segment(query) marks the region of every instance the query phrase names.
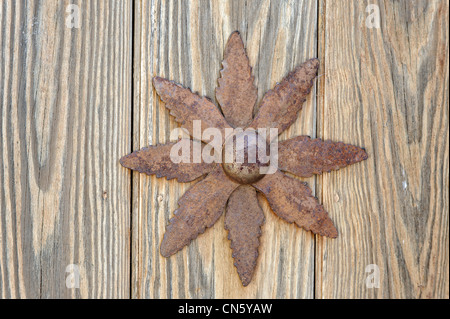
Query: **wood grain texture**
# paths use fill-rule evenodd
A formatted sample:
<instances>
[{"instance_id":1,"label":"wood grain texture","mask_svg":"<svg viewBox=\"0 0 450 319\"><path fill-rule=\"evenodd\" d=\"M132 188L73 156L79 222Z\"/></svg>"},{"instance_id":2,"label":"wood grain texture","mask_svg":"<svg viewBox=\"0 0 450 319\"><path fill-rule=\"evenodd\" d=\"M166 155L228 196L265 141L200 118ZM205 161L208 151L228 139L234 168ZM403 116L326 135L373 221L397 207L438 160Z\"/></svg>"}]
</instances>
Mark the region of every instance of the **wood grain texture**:
<instances>
[{"instance_id":1,"label":"wood grain texture","mask_svg":"<svg viewBox=\"0 0 450 319\"><path fill-rule=\"evenodd\" d=\"M0 180L3 186L0 193L0 298L127 298L130 291L130 247L129 236L131 197L130 190L130 173L118 164L119 157L131 150L131 74L132 69L131 24L131 1L5 1L0 2L0 46L2 54L0 66L0 159ZM80 289L67 289L66 284L66 267L71 264L78 265L80 273ZM70 12L65 12L70 3L78 4L80 15L80 28L69 28L65 25Z\"/></svg>"},{"instance_id":2,"label":"wood grain texture","mask_svg":"<svg viewBox=\"0 0 450 319\"><path fill-rule=\"evenodd\" d=\"M0 2L0 182L0 298L374 298L449 298L449 52L449 0L388 1L210 0L124 0L22 1L4 0ZM313 189L340 233L336 240L315 236L281 220L273 214L264 198L258 194L265 216L256 270L250 285L243 288L235 269L223 215L217 223L180 252L167 259L158 252L169 219L178 206L177 201L194 182L186 184L130 172L119 164L119 158L145 146L168 142L171 130L178 126L156 94L151 79L156 75L168 78L211 98L216 105L215 93L226 41L235 29L241 32L258 90L258 100L295 67L310 58L320 57L319 78L293 126L280 136L280 141L301 134L365 147L370 159L321 176L302 179ZM80 267L80 289L66 288L66 267L72 263ZM67 5L74 3L80 7L81 28L66 28ZM376 4L380 10L380 29L366 27L367 5ZM380 268L380 288L368 288L366 266L374 264Z\"/></svg>"},{"instance_id":3,"label":"wood grain texture","mask_svg":"<svg viewBox=\"0 0 450 319\"><path fill-rule=\"evenodd\" d=\"M338 240L330 241L318 237L316 263L316 298L449 298L449 166L448 96L449 74L448 1L369 1L380 9L381 24L379 29L366 27L368 1L327 1L321 3L320 32L323 36L319 44L324 76L321 82L318 115L321 119L318 135L326 139L338 140L364 146L369 156L368 160L337 172L323 175L318 181L321 186L321 197L341 235ZM366 279L373 271L366 273L366 266L376 264L380 271L380 288L366 287Z\"/></svg>"},{"instance_id":4,"label":"wood grain texture","mask_svg":"<svg viewBox=\"0 0 450 319\"><path fill-rule=\"evenodd\" d=\"M233 31L239 30L246 47L258 91L258 99L298 65L310 58L316 57L317 31L317 5L304 1L155 1L137 1L135 11L135 73L133 150L152 144L164 143L169 140L170 131L177 126L156 95L151 83L152 77L158 75L175 81L210 98L217 104L215 93L226 42ZM223 217L210 229L177 254L167 259L159 255L159 247L168 221L177 207L176 202L191 185L133 174L132 298L312 298L314 291L314 239L312 235L282 221L271 212L265 199L260 198L266 220L262 230L260 254L253 279L248 287L243 287L235 270ZM315 90L313 90L294 125L282 135L282 139L301 134L315 136ZM314 188L314 177L306 181Z\"/></svg>"}]
</instances>

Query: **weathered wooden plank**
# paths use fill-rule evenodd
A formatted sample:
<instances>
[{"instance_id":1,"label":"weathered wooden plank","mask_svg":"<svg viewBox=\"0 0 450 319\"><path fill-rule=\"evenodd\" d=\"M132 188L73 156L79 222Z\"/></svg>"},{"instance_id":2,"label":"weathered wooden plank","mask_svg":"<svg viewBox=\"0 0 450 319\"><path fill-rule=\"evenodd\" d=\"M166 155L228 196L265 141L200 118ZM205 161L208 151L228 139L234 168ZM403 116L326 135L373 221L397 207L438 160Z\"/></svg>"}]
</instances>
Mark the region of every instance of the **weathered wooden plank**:
<instances>
[{"instance_id":1,"label":"weathered wooden plank","mask_svg":"<svg viewBox=\"0 0 450 319\"><path fill-rule=\"evenodd\" d=\"M131 1L5 1L0 3L0 46L2 54L0 65L0 156L1 160L0 179L3 186L0 193L0 298L48 298L129 297L129 282L130 173L119 165L118 158L131 149L131 41ZM80 273L79 289L67 289L66 280L74 271L67 265L76 264ZM67 6L72 3L79 7L80 28L69 28L66 23L74 22L70 15L76 13Z\"/></svg>"},{"instance_id":2,"label":"weathered wooden plank","mask_svg":"<svg viewBox=\"0 0 450 319\"><path fill-rule=\"evenodd\" d=\"M448 1L369 1L380 10L381 24L379 29L366 27L366 18L373 12L365 12L369 2L343 1L327 1L321 4L321 28L324 36L319 43L325 74L321 82L318 114L323 120L318 135L327 138L365 146L369 155L368 161L325 175L318 182L322 187L322 200L337 226L341 237L333 241L317 239L317 267L316 296L320 298L449 298L449 166L448 95L449 79L448 30L449 24ZM368 288L365 279L374 272L366 266L376 264L380 272L380 288Z\"/></svg>"},{"instance_id":3,"label":"weathered wooden plank","mask_svg":"<svg viewBox=\"0 0 450 319\"><path fill-rule=\"evenodd\" d=\"M260 100L265 92L297 65L309 58L316 57L317 31L317 4L307 1L162 1L137 1L135 11L135 76L133 149L169 141L170 131L178 126L155 93L151 83L152 77L156 75L169 78L215 100L215 90L223 56L224 46L230 34L235 30L239 30L245 43L253 70ZM233 265L230 246L224 226L223 217L210 229L177 254L167 259L160 255L159 246L169 219L177 207L177 201L190 185L133 174L132 298L248 298L252 297L313 298L314 289L314 236L282 221L269 210L266 200L262 199L266 221L261 239L259 262L252 283L244 289ZM301 134L315 136L315 93L312 93L295 124L281 138L285 138ZM307 180L314 189L314 178Z\"/></svg>"}]
</instances>

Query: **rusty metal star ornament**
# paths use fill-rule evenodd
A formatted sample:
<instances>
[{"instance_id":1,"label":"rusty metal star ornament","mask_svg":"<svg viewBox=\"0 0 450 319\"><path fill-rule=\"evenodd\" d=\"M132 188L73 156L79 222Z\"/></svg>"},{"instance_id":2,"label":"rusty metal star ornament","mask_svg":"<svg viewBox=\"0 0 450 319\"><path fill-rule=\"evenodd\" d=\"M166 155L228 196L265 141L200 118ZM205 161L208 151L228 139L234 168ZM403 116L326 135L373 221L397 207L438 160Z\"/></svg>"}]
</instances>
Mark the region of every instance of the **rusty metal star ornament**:
<instances>
[{"instance_id":1,"label":"rusty metal star ornament","mask_svg":"<svg viewBox=\"0 0 450 319\"><path fill-rule=\"evenodd\" d=\"M274 213L287 222L319 235L336 238L339 234L324 208L313 195L307 184L284 173L289 173L301 177L308 177L344 167L365 160L368 156L363 148L338 142L324 141L304 136L298 136L278 144L278 168L274 174L260 174L258 168L265 164L257 163L231 163L192 163L175 163L171 160L170 153L174 143L144 148L122 158L120 162L125 167L149 175L171 179L175 178L180 182L190 182L207 175L189 189L178 201L179 207L170 220L160 247L161 254L165 257L173 255L214 224L225 211L225 228L228 232L234 263L243 285L247 286L251 281L257 261L262 226L266 220L258 202L257 191L264 195ZM254 115L257 93L251 67L240 35L237 31L232 33L226 45L221 73L216 91L216 96L220 109L209 99L194 93L189 89L161 77L153 77L153 83L157 93L177 122L193 137L194 121L201 120L202 129L210 127L217 128L221 132L238 127L247 128L277 128L279 135L294 122L313 85L319 66L319 59L310 59L296 68L262 98ZM209 139L197 140L190 138L186 142L203 148ZM245 147L257 146L249 140ZM230 141L230 136L224 142Z\"/></svg>"}]
</instances>

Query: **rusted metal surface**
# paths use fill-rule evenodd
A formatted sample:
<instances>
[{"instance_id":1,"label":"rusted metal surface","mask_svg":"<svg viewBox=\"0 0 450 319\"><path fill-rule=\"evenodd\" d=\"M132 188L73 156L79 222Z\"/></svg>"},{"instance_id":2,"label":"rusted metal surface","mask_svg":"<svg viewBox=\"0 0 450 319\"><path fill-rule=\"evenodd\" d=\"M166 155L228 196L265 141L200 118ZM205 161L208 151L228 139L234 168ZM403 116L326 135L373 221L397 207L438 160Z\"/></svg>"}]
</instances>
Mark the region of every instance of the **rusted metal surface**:
<instances>
[{"instance_id":1,"label":"rusted metal surface","mask_svg":"<svg viewBox=\"0 0 450 319\"><path fill-rule=\"evenodd\" d=\"M327 213L306 184L277 170L276 174L260 175L261 163L249 163L247 156L243 163L215 164L173 164L170 159L170 150L174 143L169 144L145 148L122 158L121 163L126 167L148 174L155 174L159 177L176 178L181 182L191 181L207 173L206 177L188 190L178 202L179 206L168 226L160 248L161 255L167 257L180 250L217 221L226 207L225 227L229 232L235 265L244 287L250 283L257 261L259 241L264 218L257 199L255 188L265 195L273 211L284 220L317 234L333 238L337 237L338 233ZM216 95L226 117L224 118L217 107L207 98L201 97L178 84L156 76L153 81L156 91L178 122L193 136L193 120L201 120L203 129L210 127L218 128L224 133L225 128L248 125L253 128L278 128L280 134L293 123L311 89L319 67L319 60L312 59L299 66L272 90L266 93L260 105L259 112L252 121L252 113L257 93L240 34L236 32L231 35L225 50L223 68ZM341 168L368 158L364 149L347 144L316 140L301 136L279 143L279 169L305 177ZM249 149L256 147L254 141L241 145L247 153ZM228 141L223 133L223 142Z\"/></svg>"},{"instance_id":2,"label":"rusted metal surface","mask_svg":"<svg viewBox=\"0 0 450 319\"><path fill-rule=\"evenodd\" d=\"M231 242L232 255L238 273L243 285L246 286L250 283L256 266L258 256L259 238L261 235L261 228L265 221L264 214L258 202L256 191L251 185L242 185L233 192L230 196L226 210L225 219L225 229L229 231L228 238Z\"/></svg>"},{"instance_id":3,"label":"rusted metal surface","mask_svg":"<svg viewBox=\"0 0 450 319\"><path fill-rule=\"evenodd\" d=\"M301 177L309 177L315 174L321 174L324 172L330 172L367 159L368 155L364 149L353 145L345 144L341 142L323 141L320 139L312 139L307 136L298 136L279 143L278 154L278 166L281 170L289 172Z\"/></svg>"},{"instance_id":4,"label":"rusted metal surface","mask_svg":"<svg viewBox=\"0 0 450 319\"><path fill-rule=\"evenodd\" d=\"M331 238L336 238L338 234L336 229L324 208L313 195L309 187L304 183L286 175L279 170L275 174L269 175L252 185L264 194L268 201L272 210L281 218L290 223L295 222L296 225L314 233Z\"/></svg>"},{"instance_id":5,"label":"rusted metal surface","mask_svg":"<svg viewBox=\"0 0 450 319\"><path fill-rule=\"evenodd\" d=\"M261 227L265 220L263 212L259 205L255 189L249 185L242 185L233 192L228 201L225 218L225 229L229 231L228 238L231 242L232 255L236 269L243 285L247 286L251 281L256 265L258 256L259 238L261 234ZM216 91L216 98L228 123L234 127L245 127L253 120L253 112L257 97L257 89L254 84L251 67L240 34L236 31L231 34L227 43L224 54L223 67ZM247 163L226 163L223 157L223 168L229 177L243 184L248 184L263 178L259 172L260 163L248 163L248 157L244 159ZM244 154L248 156L249 148L256 147L255 143L245 144ZM231 136L225 143L229 143L235 137ZM236 143L232 148L236 152Z\"/></svg>"},{"instance_id":6,"label":"rusted metal surface","mask_svg":"<svg viewBox=\"0 0 450 319\"><path fill-rule=\"evenodd\" d=\"M260 169L265 166L267 167L270 163L262 163L259 158L259 151L258 146L266 141L256 133L247 135L247 133L242 132L240 133L234 134L228 137L224 145L224 149L222 159L222 165L226 174L234 180L242 184L250 184L255 182L264 177ZM243 156L242 161L238 161L237 156L233 156L239 153L240 151ZM235 158L229 163L226 158L227 153ZM249 159L250 154L256 155L254 160Z\"/></svg>"},{"instance_id":7,"label":"rusted metal surface","mask_svg":"<svg viewBox=\"0 0 450 319\"><path fill-rule=\"evenodd\" d=\"M208 128L216 128L221 130L223 138L225 135L224 128L231 128L231 127L224 118L216 105L209 99L205 97L202 97L188 89L172 81L159 77L153 77L153 83L155 88L162 101L165 102L165 106L170 110L170 114L174 116L176 121L181 124L181 127L187 130L192 137L193 135L193 121L197 120L201 120L201 132ZM204 142L211 142L207 138Z\"/></svg>"},{"instance_id":8,"label":"rusted metal surface","mask_svg":"<svg viewBox=\"0 0 450 319\"><path fill-rule=\"evenodd\" d=\"M218 81L219 85L216 90L216 98L220 105L225 117L229 124L235 127L244 127L253 119L253 110L257 97L257 89L254 85L254 78L252 75L252 70L241 38L239 32L235 31L231 35L227 43L222 64L221 77Z\"/></svg>"},{"instance_id":9,"label":"rusted metal surface","mask_svg":"<svg viewBox=\"0 0 450 319\"><path fill-rule=\"evenodd\" d=\"M203 180L199 182L189 189L178 201L179 207L174 213L174 217L169 222L160 249L161 254L165 257L172 255L187 245L208 227L212 227L222 214L228 199L233 191L240 185L233 181L226 176L219 164L216 165L215 169Z\"/></svg>"},{"instance_id":10,"label":"rusted metal surface","mask_svg":"<svg viewBox=\"0 0 450 319\"><path fill-rule=\"evenodd\" d=\"M190 163L174 163L169 156L172 148L178 141L166 144L146 147L121 158L120 163L125 167L149 175L156 175L158 178L165 177L169 180L175 178L176 178L178 182L190 182L212 171L215 166L215 163L193 163L192 152L191 153ZM201 144L202 148L204 144L198 141L188 140L182 140L183 143L190 143L190 150L194 149L194 143Z\"/></svg>"},{"instance_id":11,"label":"rusted metal surface","mask_svg":"<svg viewBox=\"0 0 450 319\"><path fill-rule=\"evenodd\" d=\"M291 126L297 118L297 114L301 109L304 102L312 87L318 71L319 63L319 59L310 59L296 68L295 70L290 73L278 84L272 89L265 94L259 107L259 112L249 126L253 128L277 128L279 134Z\"/></svg>"}]
</instances>

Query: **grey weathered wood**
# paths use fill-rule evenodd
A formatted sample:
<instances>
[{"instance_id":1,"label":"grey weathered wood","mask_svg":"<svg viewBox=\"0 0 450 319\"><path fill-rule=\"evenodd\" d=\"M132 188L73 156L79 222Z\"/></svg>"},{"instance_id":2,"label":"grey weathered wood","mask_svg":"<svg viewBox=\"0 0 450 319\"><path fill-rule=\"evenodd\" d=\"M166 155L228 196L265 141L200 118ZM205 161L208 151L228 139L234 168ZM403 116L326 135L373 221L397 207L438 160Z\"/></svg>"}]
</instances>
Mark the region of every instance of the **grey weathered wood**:
<instances>
[{"instance_id":1,"label":"grey weathered wood","mask_svg":"<svg viewBox=\"0 0 450 319\"><path fill-rule=\"evenodd\" d=\"M151 84L152 77L156 75L171 79L215 100L215 93L225 43L234 30L240 31L247 49L258 89L259 99L291 70L308 58L316 57L317 27L317 5L306 1L144 1L136 3L135 11L135 76L133 149L137 150L150 144L169 142L170 131L178 126L160 101ZM261 240L259 262L252 282L247 288L243 288L233 265L230 246L222 217L216 224L179 253L167 259L160 255L159 247L167 223L177 206L176 202L190 185L133 174L133 217L132 298L218 298L243 297L313 298L314 281L314 236L280 220L269 209L265 199L261 198L266 219ZM281 138L285 138L300 134L315 135L315 93L312 93L297 121ZM314 188L314 177L309 182Z\"/></svg>"},{"instance_id":2,"label":"grey weathered wood","mask_svg":"<svg viewBox=\"0 0 450 319\"><path fill-rule=\"evenodd\" d=\"M0 180L3 186L0 192L0 298L85 298L100 297L123 298L204 298L208 297L329 298L449 298L449 137L448 110L449 62L449 1L369 1L381 9L381 29L370 29L365 26L367 2L327 0L313 1L256 0L214 1L135 1L132 22L132 1L72 1L81 8L81 29L66 28L68 1L5 1L0 2ZM176 208L178 199L191 185L131 173L119 165L119 157L146 145L169 141L169 131L178 126L155 94L150 79L155 75L165 76L214 99L225 42L233 30L241 31L255 75L259 98L296 65L313 56L321 59L320 79L294 125L280 139L302 134L365 146L370 156L367 161L308 180L341 232L336 241L313 235L277 219L261 197L265 218L259 261L252 284L243 289L235 270L223 218L180 253L166 260L158 252L166 224ZM66 267L72 263L80 266L80 289L66 288ZM365 285L368 264L377 264L381 272L380 288L370 289Z\"/></svg>"},{"instance_id":3,"label":"grey weathered wood","mask_svg":"<svg viewBox=\"0 0 450 319\"><path fill-rule=\"evenodd\" d=\"M369 155L367 161L337 172L323 175L319 181L321 198L336 224L341 236L337 240L329 241L318 237L316 263L317 267L316 296L320 298L449 298L449 133L448 110L449 102L448 1L369 1L380 8L381 28L368 28L365 23L368 16L366 8L369 2L345 1L327 1L321 5L321 28L323 36L319 44L323 66L318 114L322 119L318 132L321 137L365 146ZM380 288L366 287L366 279L373 271L365 267L375 263L380 269Z\"/></svg>"},{"instance_id":4,"label":"grey weathered wood","mask_svg":"<svg viewBox=\"0 0 450 319\"><path fill-rule=\"evenodd\" d=\"M129 296L130 238L130 173L118 164L119 156L131 150L131 41L131 1L74 1L80 8L81 25L79 29L66 27L66 20L70 14L66 9L72 1L5 1L0 2L0 45L1 51L0 74L0 181L3 186L0 192L0 298L72 298L107 297L121 298ZM76 264L80 271L80 289L66 288L66 266Z\"/></svg>"}]
</instances>

